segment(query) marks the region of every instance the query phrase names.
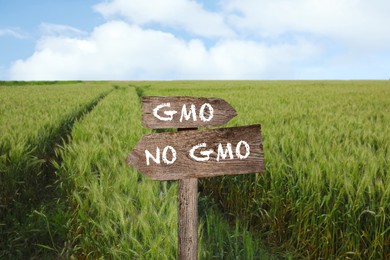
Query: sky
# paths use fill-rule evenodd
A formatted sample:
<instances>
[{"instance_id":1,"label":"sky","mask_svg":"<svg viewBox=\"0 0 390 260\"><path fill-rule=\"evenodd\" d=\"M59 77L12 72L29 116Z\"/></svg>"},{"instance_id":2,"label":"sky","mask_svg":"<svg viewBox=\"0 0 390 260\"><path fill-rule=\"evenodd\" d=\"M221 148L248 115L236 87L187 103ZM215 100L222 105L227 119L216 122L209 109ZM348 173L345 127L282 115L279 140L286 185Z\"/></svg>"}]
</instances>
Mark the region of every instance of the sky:
<instances>
[{"instance_id":1,"label":"sky","mask_svg":"<svg viewBox=\"0 0 390 260\"><path fill-rule=\"evenodd\" d=\"M33 0L0 0L0 80L204 80L273 79L278 80L293 79L390 79L390 0L215 0Z\"/></svg>"}]
</instances>

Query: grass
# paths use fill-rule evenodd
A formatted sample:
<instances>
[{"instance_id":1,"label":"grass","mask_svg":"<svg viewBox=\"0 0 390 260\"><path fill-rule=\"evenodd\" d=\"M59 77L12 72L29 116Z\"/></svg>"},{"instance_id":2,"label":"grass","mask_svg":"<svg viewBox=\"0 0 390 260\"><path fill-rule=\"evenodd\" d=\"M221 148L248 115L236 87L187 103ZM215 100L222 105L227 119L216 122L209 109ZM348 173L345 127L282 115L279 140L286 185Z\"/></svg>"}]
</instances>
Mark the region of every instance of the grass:
<instances>
[{"instance_id":1,"label":"grass","mask_svg":"<svg viewBox=\"0 0 390 260\"><path fill-rule=\"evenodd\" d=\"M255 82L244 81L206 82L155 82L145 91L144 95L175 95L214 96L224 98L237 110L238 115L228 125L262 124L266 169L263 174L240 176L229 176L202 181L203 189L213 195L223 211L232 216L240 218L242 224L248 225L249 229L271 247L294 252L297 256L311 258L353 257L360 259L372 258L376 259L389 257L390 251L389 219L390 211L390 197L389 156L390 133L387 128L390 123L390 83L386 81L262 81Z\"/></svg>"},{"instance_id":2,"label":"grass","mask_svg":"<svg viewBox=\"0 0 390 260\"><path fill-rule=\"evenodd\" d=\"M0 81L0 86L21 86L44 85L54 85L71 84L82 83L82 81Z\"/></svg>"},{"instance_id":3,"label":"grass","mask_svg":"<svg viewBox=\"0 0 390 260\"><path fill-rule=\"evenodd\" d=\"M75 213L70 221L69 245L77 245L67 252L68 256L97 258L101 256L111 258L174 259L176 252L176 228L177 222L176 209L176 201L171 199L175 196L176 187L167 183L154 182L147 180L141 175L126 165L125 158L130 149L145 132L140 125L140 112L139 101L134 88L121 88L111 94L104 100L82 121L75 124L72 133L72 142L63 150L59 151L63 160L59 170L59 174L71 203L70 211Z\"/></svg>"},{"instance_id":4,"label":"grass","mask_svg":"<svg viewBox=\"0 0 390 260\"><path fill-rule=\"evenodd\" d=\"M256 238L248 231L248 227L244 225L239 218L234 218L234 220L229 222L224 214L221 213L213 199L205 195L204 191L201 190L199 200L199 223L199 241L198 258L203 259L277 259L276 254L272 255L265 248L260 238Z\"/></svg>"},{"instance_id":5,"label":"grass","mask_svg":"<svg viewBox=\"0 0 390 260\"><path fill-rule=\"evenodd\" d=\"M60 143L72 126L73 122L94 106L111 88L107 86L101 87L97 86L93 87L87 84L75 85L57 86L53 90L53 86L16 86L8 87L0 86L0 101L1 121L0 128L1 134L0 147L0 229L2 236L0 243L0 256L7 257L24 257L34 254L39 254L43 250L36 244L45 243L48 239L46 225L38 213L51 206L49 201L56 194L53 184L55 180L50 161L54 158L54 147ZM60 212L53 212L49 214L59 223ZM60 226L57 233L65 233Z\"/></svg>"},{"instance_id":6,"label":"grass","mask_svg":"<svg viewBox=\"0 0 390 260\"><path fill-rule=\"evenodd\" d=\"M68 237L67 245L71 245L65 256L78 258L91 257L157 259L177 259L177 183L152 181L125 164L125 158L131 149L148 130L141 127L139 98L135 88L130 87L121 89L111 94L80 122L76 123L72 132L72 142L63 149L58 151L61 155L62 164L57 166L67 196L71 202L70 212L75 212L67 225L71 227ZM208 210L203 216L199 230L201 243L199 254L201 258L210 258L222 256L229 257L235 256L241 258L248 255L254 256L263 253L259 243L252 242L249 232L240 228L231 228L226 221L215 211ZM252 244L250 248L244 246L249 240Z\"/></svg>"},{"instance_id":7,"label":"grass","mask_svg":"<svg viewBox=\"0 0 390 260\"><path fill-rule=\"evenodd\" d=\"M38 223L40 229L45 230L44 239L36 238L39 248L57 257L96 258L177 259L177 183L152 181L125 164L126 156L143 135L152 131L141 127L140 95L181 95L225 98L237 111L238 115L227 126L236 126L260 123L262 127L266 172L259 174L218 177L200 180L200 192L199 259L270 259L270 254L264 250L264 243L272 254L282 258L320 258L385 259L390 257L390 177L389 173L390 115L390 83L386 81L174 81L170 82L117 82L114 90L85 115L73 124L68 143L57 149L56 153L61 160L56 163L57 177L55 186L63 191L56 202L42 204L29 212L30 223ZM53 88L59 88L61 93L56 100L63 101L72 93L78 93L84 84L92 84L88 92L112 88L113 83L97 82L72 85L0 86L0 91L7 90L13 98L4 98L0 104L1 117L0 126L3 130L9 125L18 125L16 105L21 96L31 95L29 100L38 100L28 113L36 117L46 110L38 105L55 96ZM51 104L53 111L78 111L79 105ZM0 256L9 256L18 247L7 241ZM21 142L7 143L3 151L25 151L16 149ZM42 126L55 123L56 118L34 119ZM36 88L48 88L42 98L30 92ZM14 225L13 232L22 233L33 228ZM28 250L30 258L39 258L43 253ZM37 127L27 127L30 136L37 136ZM37 153L33 149L30 153L18 152L35 159ZM26 131L16 127L15 137ZM57 243L58 238L66 236L64 244ZM30 247L19 240L14 243ZM26 160L33 164L35 160Z\"/></svg>"}]
</instances>

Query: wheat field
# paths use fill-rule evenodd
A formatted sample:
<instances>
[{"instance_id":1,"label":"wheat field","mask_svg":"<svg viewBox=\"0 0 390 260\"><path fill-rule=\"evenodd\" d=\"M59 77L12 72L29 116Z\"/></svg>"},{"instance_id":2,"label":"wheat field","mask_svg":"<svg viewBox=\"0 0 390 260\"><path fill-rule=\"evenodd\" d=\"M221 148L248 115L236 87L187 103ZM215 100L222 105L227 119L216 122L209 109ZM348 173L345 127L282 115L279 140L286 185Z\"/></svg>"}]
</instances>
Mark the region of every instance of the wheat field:
<instances>
[{"instance_id":1,"label":"wheat field","mask_svg":"<svg viewBox=\"0 0 390 260\"><path fill-rule=\"evenodd\" d=\"M15 82L0 84L0 157L1 185L0 230L3 238L0 243L0 257L39 258L43 256L87 258L177 259L177 185L175 181L151 181L125 163L125 158L142 136L153 131L141 126L141 96L186 96L223 98L235 108L238 114L227 126L261 124L265 159L265 172L239 176L229 176L201 179L199 186L199 234L200 244L198 254L200 259L340 258L361 259L385 259L390 257L390 153L390 81L159 81L130 82L61 82L36 84Z\"/></svg>"}]
</instances>

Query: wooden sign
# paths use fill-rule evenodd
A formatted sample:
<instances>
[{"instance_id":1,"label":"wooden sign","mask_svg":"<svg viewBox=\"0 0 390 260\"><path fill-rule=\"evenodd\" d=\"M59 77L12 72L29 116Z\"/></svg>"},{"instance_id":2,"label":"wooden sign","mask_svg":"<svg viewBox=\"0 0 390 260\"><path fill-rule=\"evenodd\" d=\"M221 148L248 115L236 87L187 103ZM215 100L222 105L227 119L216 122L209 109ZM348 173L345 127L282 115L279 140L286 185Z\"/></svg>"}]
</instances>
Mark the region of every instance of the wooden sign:
<instances>
[{"instance_id":1,"label":"wooden sign","mask_svg":"<svg viewBox=\"0 0 390 260\"><path fill-rule=\"evenodd\" d=\"M180 179L208 177L223 175L256 173L262 171L264 167L263 162L263 151L260 130L260 125L247 126L198 131L194 130L169 133L162 133L145 135L135 147L127 159L128 164L132 165L151 179L158 180L176 180Z\"/></svg>"},{"instance_id":2,"label":"wooden sign","mask_svg":"<svg viewBox=\"0 0 390 260\"><path fill-rule=\"evenodd\" d=\"M167 97L149 96L142 98L142 122L143 126L154 129L173 128L192 128L204 126L221 126L237 115L236 111L225 100L218 98L205 98L183 97Z\"/></svg>"},{"instance_id":3,"label":"wooden sign","mask_svg":"<svg viewBox=\"0 0 390 260\"><path fill-rule=\"evenodd\" d=\"M214 98L170 97L142 97L142 124L146 127L155 129L172 128L178 128L179 132L152 134L144 136L127 157L127 163L133 166L150 178L156 180L179 180L178 200L179 204L178 215L179 228L178 237L178 256L180 260L196 260L198 243L197 233L198 227L198 178L223 175L256 173L264 170L263 150L260 125L256 125L199 131L187 129L205 126L220 126L226 123L236 115L236 111L224 99Z\"/></svg>"}]
</instances>

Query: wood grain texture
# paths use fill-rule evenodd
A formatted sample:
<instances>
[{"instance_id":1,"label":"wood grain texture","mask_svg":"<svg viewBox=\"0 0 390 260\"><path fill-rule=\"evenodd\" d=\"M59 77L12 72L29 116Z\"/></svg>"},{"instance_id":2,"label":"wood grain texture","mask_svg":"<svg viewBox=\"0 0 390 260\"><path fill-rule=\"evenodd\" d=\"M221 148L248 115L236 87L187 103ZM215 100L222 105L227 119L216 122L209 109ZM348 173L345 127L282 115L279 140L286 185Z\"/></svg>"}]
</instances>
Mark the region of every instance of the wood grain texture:
<instances>
[{"instance_id":1,"label":"wood grain texture","mask_svg":"<svg viewBox=\"0 0 390 260\"><path fill-rule=\"evenodd\" d=\"M144 96L142 99L142 126L154 129L177 128L191 128L205 126L221 126L225 124L238 114L237 113L234 108L224 100L219 98L200 98L181 96L168 96L164 97L158 96ZM169 103L170 107L165 107L159 110L158 114L163 117L167 117L164 113L164 111L174 111L178 112L172 116L172 120L164 121L154 116L153 111L156 107L162 104L166 104ZM199 115L201 111L202 105L206 104L206 103L211 105L213 109L212 117L210 121L202 121ZM189 119L181 118L183 105L186 105L186 111L190 112L191 105L195 105L196 117L196 121L194 121L192 115ZM203 108L204 116L208 119L210 115L210 111L208 107Z\"/></svg>"},{"instance_id":2,"label":"wood grain texture","mask_svg":"<svg viewBox=\"0 0 390 260\"><path fill-rule=\"evenodd\" d=\"M180 260L194 260L198 259L198 214L198 179L193 178L187 179L179 180L178 198L178 207L179 205L178 214L178 255Z\"/></svg>"},{"instance_id":3,"label":"wood grain texture","mask_svg":"<svg viewBox=\"0 0 390 260\"><path fill-rule=\"evenodd\" d=\"M253 125L248 126L199 131L195 130L170 133L164 133L145 135L134 148L127 158L128 164L134 166L141 172L152 179L159 180L175 180L179 179L209 177L223 175L244 174L262 172L264 168L264 159L260 125ZM176 161L171 164L166 164L162 161L158 164L152 161L148 166L146 162L145 149L156 155L156 146L162 151L167 146L172 146L176 151ZM202 143L206 143L206 147L195 150L195 155L201 157L200 151L213 150L208 161L195 161L190 155L189 151L195 146ZM227 143L232 143L233 159L228 158L217 161L217 154L219 143L225 148ZM250 155L244 159L240 159L235 156L236 146L243 140L249 144L250 150ZM167 152L167 156L169 160L172 158L171 153ZM246 154L241 148L241 153Z\"/></svg>"}]
</instances>

